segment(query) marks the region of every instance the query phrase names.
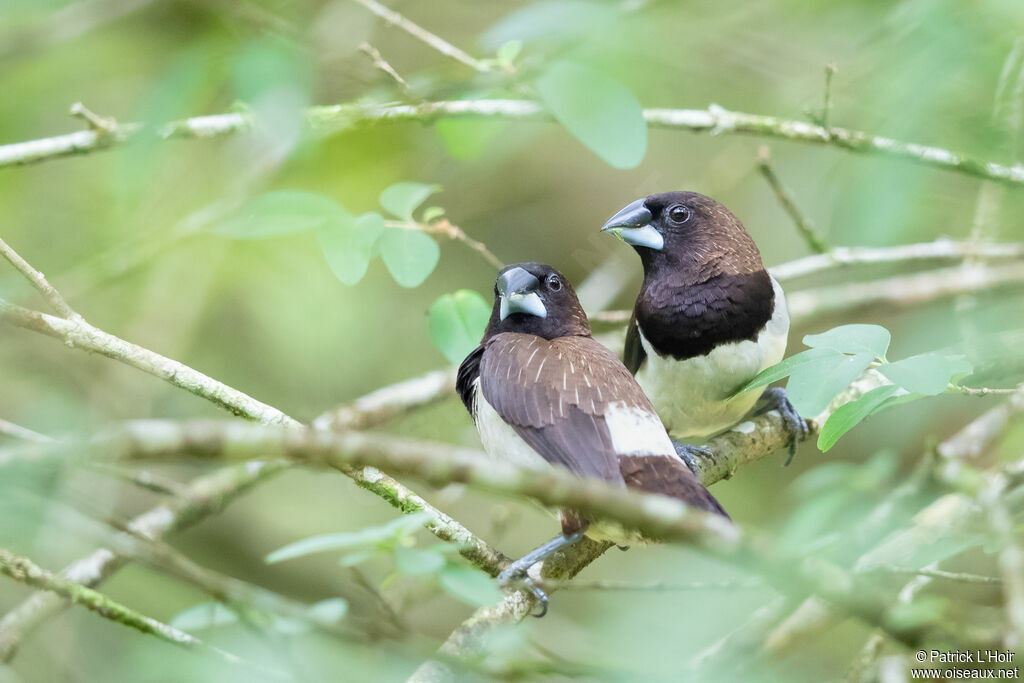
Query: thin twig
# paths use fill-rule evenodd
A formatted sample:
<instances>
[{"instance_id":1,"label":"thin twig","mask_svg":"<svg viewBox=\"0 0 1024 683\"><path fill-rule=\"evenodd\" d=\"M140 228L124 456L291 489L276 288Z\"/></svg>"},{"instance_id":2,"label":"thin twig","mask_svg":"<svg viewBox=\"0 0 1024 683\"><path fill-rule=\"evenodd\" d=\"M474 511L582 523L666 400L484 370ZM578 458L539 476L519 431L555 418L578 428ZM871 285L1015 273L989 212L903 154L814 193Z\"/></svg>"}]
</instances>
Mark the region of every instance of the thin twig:
<instances>
[{"instance_id":1,"label":"thin twig","mask_svg":"<svg viewBox=\"0 0 1024 683\"><path fill-rule=\"evenodd\" d=\"M649 126L715 134L738 134L787 140L835 147L857 153L882 155L976 177L1014 185L1024 185L1024 165L1007 165L971 158L942 148L901 141L854 130L832 127L828 129L801 121L726 110L715 104L704 110L666 109L645 109L644 116ZM86 130L69 134L0 146L0 167L21 165L92 152L144 139L210 139L234 134L251 128L251 115L240 112L195 117L154 127L133 123L119 124L113 134L102 139L95 131ZM538 103L522 100L460 100L401 105L375 105L349 104L315 107L306 111L306 119L314 130L329 133L359 124L399 121L431 121L443 118L495 118L552 121L554 117Z\"/></svg>"},{"instance_id":2,"label":"thin twig","mask_svg":"<svg viewBox=\"0 0 1024 683\"><path fill-rule=\"evenodd\" d=\"M972 584L1001 585L1004 581L998 577L994 577L960 572L951 572L929 567L919 568L902 567L891 565L876 565L862 571L866 573L881 573L893 575L914 576L920 576L957 583Z\"/></svg>"},{"instance_id":3,"label":"thin twig","mask_svg":"<svg viewBox=\"0 0 1024 683\"><path fill-rule=\"evenodd\" d=\"M768 146L761 146L758 152L758 167L762 175L768 183L780 204L792 220L798 232L811 250L819 254L827 254L831 249L827 242L819 233L798 207L791 194L778 177L771 166L770 152Z\"/></svg>"},{"instance_id":4,"label":"thin twig","mask_svg":"<svg viewBox=\"0 0 1024 683\"><path fill-rule=\"evenodd\" d=\"M389 220L385 221L385 227L392 228L421 231L431 234L437 234L461 242L478 253L494 268L501 269L505 264L482 242L470 237L458 226L453 224L447 219L441 219L430 223L422 223L411 221L403 221Z\"/></svg>"},{"instance_id":5,"label":"thin twig","mask_svg":"<svg viewBox=\"0 0 1024 683\"><path fill-rule=\"evenodd\" d=\"M139 613L90 588L42 569L26 558L17 556L0 547L0 572L15 580L30 586L51 592L100 615L105 618L153 636L176 646L205 654L209 654L236 665L255 666L234 655L209 645L185 632Z\"/></svg>"},{"instance_id":6,"label":"thin twig","mask_svg":"<svg viewBox=\"0 0 1024 683\"><path fill-rule=\"evenodd\" d=\"M953 390L965 395L981 397L992 395L1012 395L1017 394L1021 387L1011 388L998 388L976 387L970 387L959 385L952 385Z\"/></svg>"},{"instance_id":7,"label":"thin twig","mask_svg":"<svg viewBox=\"0 0 1024 683\"><path fill-rule=\"evenodd\" d=\"M490 71L486 64L478 60L434 34L421 27L400 14L372 0L353 0L390 24L396 26L415 38L426 44L440 53L457 61L479 72L485 72Z\"/></svg>"},{"instance_id":8,"label":"thin twig","mask_svg":"<svg viewBox=\"0 0 1024 683\"><path fill-rule=\"evenodd\" d=\"M28 441L41 442L48 442L53 441L53 438L0 418L0 435L8 436Z\"/></svg>"},{"instance_id":9,"label":"thin twig","mask_svg":"<svg viewBox=\"0 0 1024 683\"><path fill-rule=\"evenodd\" d=\"M405 94L413 98L417 98L406 81L389 62L387 62L376 48L367 42L364 42L360 44L358 49L369 57L376 68L390 77L398 84Z\"/></svg>"},{"instance_id":10,"label":"thin twig","mask_svg":"<svg viewBox=\"0 0 1024 683\"><path fill-rule=\"evenodd\" d=\"M42 273L34 268L2 239L0 239L0 254L18 270L43 297L52 308L63 318L70 320L80 320L80 316L71 308L60 293L50 284Z\"/></svg>"},{"instance_id":11,"label":"thin twig","mask_svg":"<svg viewBox=\"0 0 1024 683\"><path fill-rule=\"evenodd\" d=\"M830 128L829 123L832 107L832 84L833 78L837 72L837 66L833 63L828 63L824 69L825 77L824 96L820 125L828 131Z\"/></svg>"}]
</instances>

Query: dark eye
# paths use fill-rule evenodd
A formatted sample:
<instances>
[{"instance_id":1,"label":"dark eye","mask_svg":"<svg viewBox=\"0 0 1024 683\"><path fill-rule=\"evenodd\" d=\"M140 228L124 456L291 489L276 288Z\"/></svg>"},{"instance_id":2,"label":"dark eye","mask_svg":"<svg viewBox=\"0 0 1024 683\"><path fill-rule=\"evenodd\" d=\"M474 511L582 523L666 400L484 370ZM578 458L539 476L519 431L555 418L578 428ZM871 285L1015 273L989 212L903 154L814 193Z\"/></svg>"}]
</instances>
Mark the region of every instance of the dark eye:
<instances>
[{"instance_id":1,"label":"dark eye","mask_svg":"<svg viewBox=\"0 0 1024 683\"><path fill-rule=\"evenodd\" d=\"M674 223L679 224L686 222L690 217L691 213L688 207L680 205L675 205L669 209L668 215L670 220Z\"/></svg>"},{"instance_id":2,"label":"dark eye","mask_svg":"<svg viewBox=\"0 0 1024 683\"><path fill-rule=\"evenodd\" d=\"M551 275L547 281L548 287L551 291L558 291L562 288L562 284L560 280L556 275Z\"/></svg>"}]
</instances>

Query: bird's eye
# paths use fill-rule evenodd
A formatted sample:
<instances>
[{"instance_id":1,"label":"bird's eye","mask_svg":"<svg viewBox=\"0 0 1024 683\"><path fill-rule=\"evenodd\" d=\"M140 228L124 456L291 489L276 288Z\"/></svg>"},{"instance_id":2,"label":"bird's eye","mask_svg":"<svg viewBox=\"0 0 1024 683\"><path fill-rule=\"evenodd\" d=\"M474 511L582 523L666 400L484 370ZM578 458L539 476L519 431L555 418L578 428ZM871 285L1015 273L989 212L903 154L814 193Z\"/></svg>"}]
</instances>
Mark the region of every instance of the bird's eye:
<instances>
[{"instance_id":1,"label":"bird's eye","mask_svg":"<svg viewBox=\"0 0 1024 683\"><path fill-rule=\"evenodd\" d=\"M690 218L691 213L688 207L681 205L677 205L672 207L671 207L668 213L669 218L673 223L680 224L685 222Z\"/></svg>"},{"instance_id":2,"label":"bird's eye","mask_svg":"<svg viewBox=\"0 0 1024 683\"><path fill-rule=\"evenodd\" d=\"M552 291L559 291L563 285L560 280L557 276L551 275L548 280L548 288Z\"/></svg>"}]
</instances>

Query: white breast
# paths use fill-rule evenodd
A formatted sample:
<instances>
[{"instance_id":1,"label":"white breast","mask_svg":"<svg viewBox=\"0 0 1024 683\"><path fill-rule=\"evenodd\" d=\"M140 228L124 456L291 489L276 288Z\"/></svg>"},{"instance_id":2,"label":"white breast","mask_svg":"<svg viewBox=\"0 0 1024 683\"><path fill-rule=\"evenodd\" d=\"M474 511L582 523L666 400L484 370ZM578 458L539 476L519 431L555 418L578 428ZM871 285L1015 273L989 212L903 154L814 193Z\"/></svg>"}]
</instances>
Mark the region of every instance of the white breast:
<instances>
[{"instance_id":1,"label":"white breast","mask_svg":"<svg viewBox=\"0 0 1024 683\"><path fill-rule=\"evenodd\" d=\"M720 345L706 355L681 361L658 355L640 330L640 339L647 357L636 374L636 379L649 397L672 436L680 439L713 435L736 424L748 413L762 392L755 390L730 399L732 393L762 370L780 361L785 353L790 322L784 294L776 280L772 278L775 301L773 315L756 339Z\"/></svg>"},{"instance_id":2,"label":"white breast","mask_svg":"<svg viewBox=\"0 0 1024 683\"><path fill-rule=\"evenodd\" d=\"M504 421L484 397L480 388L480 379L475 379L473 386L473 416L485 452L494 459L523 467L542 470L552 466L521 438L511 425Z\"/></svg>"}]
</instances>

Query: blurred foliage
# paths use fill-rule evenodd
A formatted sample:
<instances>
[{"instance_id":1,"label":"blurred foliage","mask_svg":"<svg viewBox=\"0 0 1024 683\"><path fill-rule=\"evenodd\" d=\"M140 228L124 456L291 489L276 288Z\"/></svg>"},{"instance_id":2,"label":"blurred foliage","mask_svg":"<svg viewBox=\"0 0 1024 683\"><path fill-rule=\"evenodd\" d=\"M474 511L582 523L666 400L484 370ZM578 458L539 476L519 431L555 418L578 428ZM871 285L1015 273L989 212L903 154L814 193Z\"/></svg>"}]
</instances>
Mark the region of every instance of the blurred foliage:
<instances>
[{"instance_id":1,"label":"blurred foliage","mask_svg":"<svg viewBox=\"0 0 1024 683\"><path fill-rule=\"evenodd\" d=\"M494 278L494 267L460 242L395 224L433 225L443 215L508 262L538 259L555 265L577 285L602 264L623 279L612 307L629 307L641 275L634 255L597 231L607 216L633 198L668 189L694 189L719 199L745 222L770 266L809 253L756 169L757 139L646 129L638 123L639 105L704 109L710 105L801 120L822 109L825 63L838 65L832 88L832 123L1012 164L1021 158L1021 139L992 110L1006 57L1024 28L1024 10L1016 0L902 0L898 2L775 0L753 3L569 0L392 2L392 7L483 61L486 73L452 61L349 1L7 0L0 13L0 144L50 136L77 128L66 112L75 100L119 121L161 121L244 109L257 121L249 134L209 141L144 141L129 147L0 171L3 237L49 277L96 325L196 368L304 420L348 399L459 359L480 327ZM168 540L198 563L323 608L349 630L350 640L317 633L261 633L209 606L209 596L149 566L131 565L103 586L112 597L160 620L206 618L220 624L200 633L217 646L309 679L402 680L479 602L493 599L493 584L421 530L377 540L344 555L321 553L267 566L262 558L278 547L320 535L371 534L395 519L393 510L335 473L293 471L247 494L222 514ZM864 523L939 441L999 400L944 395L875 414L823 455L807 444L789 469L776 456L750 465L713 491L738 523L778 533L781 544L849 563L881 541L894 562L917 568L946 557L957 571L996 574L989 538L973 527L952 531L920 556L902 557L899 529L942 492L928 484L879 522ZM488 645L489 665L543 663L599 679L678 679L692 657L741 625L774 594L758 588L667 592L566 591L555 596L550 616L498 632ZM970 235L981 183L974 178L826 147L770 141L774 168L831 244L882 246ZM67 349L25 331L3 328L0 334L0 416L47 434L94 431L118 419L220 415L215 407L130 368ZM869 323L892 331L891 348L824 352L860 368L891 355L886 376L920 394L924 380L956 371L936 360L963 354L991 387L1021 382L1024 309L1019 291L999 290L956 302L946 299L903 310L877 308L812 320L792 340L842 324ZM155 504L159 497L89 469L53 464L4 469L0 483L0 544L55 570L110 539L110 527ZM199 659L79 610L70 610L26 642L12 669L24 680L249 680L250 674ZM311 135L301 117L307 104L496 98L541 98L562 125L492 119L394 123ZM853 620L803 639L799 648L768 658L742 647L702 672L702 680L818 681L837 677L854 658L869 630ZM472 494L454 486L429 493L430 500L507 554L521 553L556 532L551 518L527 505ZM744 574L682 547L651 547L607 554L580 578L638 581L715 581ZM388 427L404 435L475 446L478 437L455 397ZM990 618L999 600L965 591L959 600L916 602L904 617ZM1023 240L1024 190L1010 186L984 228L990 239ZM905 267L890 264L823 273L786 287L795 291L886 276ZM41 307L23 280L0 268L0 297ZM1020 459L1024 438L1019 424L1000 437L995 449L1002 460ZM371 43L408 83L408 94L358 48ZM29 595L24 586L0 582L0 613ZM188 463L155 467L183 481L206 468ZM856 417L895 397L875 395Z\"/></svg>"}]
</instances>

